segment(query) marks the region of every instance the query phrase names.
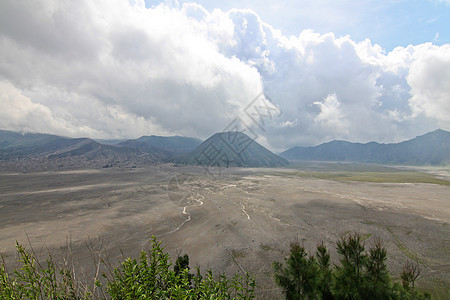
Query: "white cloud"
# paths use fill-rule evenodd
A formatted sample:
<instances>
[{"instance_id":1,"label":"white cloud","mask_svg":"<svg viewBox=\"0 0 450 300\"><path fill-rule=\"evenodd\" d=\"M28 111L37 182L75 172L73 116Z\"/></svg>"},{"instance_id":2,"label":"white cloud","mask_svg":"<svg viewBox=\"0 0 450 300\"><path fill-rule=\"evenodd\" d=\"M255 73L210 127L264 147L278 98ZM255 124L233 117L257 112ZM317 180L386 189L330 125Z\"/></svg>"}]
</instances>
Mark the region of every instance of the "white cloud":
<instances>
[{"instance_id":1,"label":"white cloud","mask_svg":"<svg viewBox=\"0 0 450 300\"><path fill-rule=\"evenodd\" d=\"M450 5L450 0L436 0L439 2L443 3L447 5Z\"/></svg>"},{"instance_id":2,"label":"white cloud","mask_svg":"<svg viewBox=\"0 0 450 300\"><path fill-rule=\"evenodd\" d=\"M439 42L439 36L440 36L439 32L437 32L434 37L433 40L433 42Z\"/></svg>"},{"instance_id":3,"label":"white cloud","mask_svg":"<svg viewBox=\"0 0 450 300\"><path fill-rule=\"evenodd\" d=\"M297 37L287 37L267 24L249 24L253 31L251 37L263 41L257 42L265 48L258 60L257 53L253 53L251 61L261 62L255 65L263 78L266 92L279 104L284 112L278 124L288 124L289 120L297 119L295 126L268 126L266 130L272 148L279 150L287 146L315 144L337 138L363 142L374 140L385 142L391 142L413 137L440 126L447 128L443 122L438 123L439 117L432 113L425 116L414 115L409 81L410 67L418 57L416 53L422 48L427 53L423 45L396 48L387 54L379 45L374 45L368 40L356 43L349 37L336 37L331 33L322 35L310 30L305 30ZM230 51L243 61L249 60L248 51L242 51L239 46ZM260 21L254 17L252 11L240 15L247 23ZM243 21L235 18L234 23L243 23ZM316 99L326 99L320 103ZM440 102L439 107L443 108L444 104ZM444 47L435 47L444 51ZM436 76L431 74L430 80ZM248 44L254 43L253 39Z\"/></svg>"},{"instance_id":4,"label":"white cloud","mask_svg":"<svg viewBox=\"0 0 450 300\"><path fill-rule=\"evenodd\" d=\"M285 121L280 124L281 127L289 127L293 128L297 126L298 119L296 119L292 121L288 120Z\"/></svg>"},{"instance_id":5,"label":"white cloud","mask_svg":"<svg viewBox=\"0 0 450 300\"><path fill-rule=\"evenodd\" d=\"M0 128L10 128L19 129L22 131L42 131L47 132L56 130L61 133L67 133L67 129L65 122L54 117L50 109L43 105L32 102L29 98L25 96L17 89L8 82L0 82L0 103L2 104L2 108L0 111Z\"/></svg>"},{"instance_id":6,"label":"white cloud","mask_svg":"<svg viewBox=\"0 0 450 300\"><path fill-rule=\"evenodd\" d=\"M336 94L329 94L323 101L319 101L312 103L317 106L318 106L320 110L319 114L315 116L314 121L321 127L326 130L336 132L334 131L340 132L344 136L348 134L348 124L347 120L344 116L340 109L340 104L337 98Z\"/></svg>"},{"instance_id":7,"label":"white cloud","mask_svg":"<svg viewBox=\"0 0 450 300\"><path fill-rule=\"evenodd\" d=\"M450 128L450 122L450 44L439 47L427 44L419 46L415 54L415 58L410 67L410 71L407 78L408 83L411 87L411 96L410 103L415 116L423 112L426 116L437 120L440 125L445 128Z\"/></svg>"},{"instance_id":8,"label":"white cloud","mask_svg":"<svg viewBox=\"0 0 450 300\"><path fill-rule=\"evenodd\" d=\"M127 1L68 2L52 1L41 3L42 7L37 8L34 0L29 3L13 1L5 1L2 13L11 15L0 31L0 78L8 80L18 88L29 94L33 102L47 106L52 111L64 116L73 128L71 132L79 132L80 122L89 127L91 133L114 136L178 133L205 137L214 131L223 128L235 111L246 105L246 101L262 90L261 79L256 69L234 57L226 57L217 50L217 43L229 39L225 36L232 33L231 21L220 23L224 18L220 12L209 14L199 21L185 15L190 9L171 9L162 5L152 9L146 9L140 5L130 6ZM143 124L135 127L135 122L123 122L125 114L129 119ZM36 15L32 13L31 9L37 9ZM111 113L119 109L121 114Z\"/></svg>"},{"instance_id":9,"label":"white cloud","mask_svg":"<svg viewBox=\"0 0 450 300\"><path fill-rule=\"evenodd\" d=\"M306 29L297 36L286 36L266 23L252 10L208 11L196 3L171 6L161 5L146 9L141 1L85 1L21 1L7 0L0 3L0 88L3 92L0 101L3 111L0 127L5 129L41 131L73 136L108 137L135 137L145 134L178 134L205 138L226 127L262 89L278 104L283 112L282 116L266 124L260 140L277 150L296 145L316 144L335 138L362 141L375 140L389 142L412 137L438 127L449 130L449 91L446 84L449 80L449 45L437 46L429 44L396 48L388 53L368 39L358 43L348 36L336 37L333 33L321 34Z\"/></svg>"}]
</instances>

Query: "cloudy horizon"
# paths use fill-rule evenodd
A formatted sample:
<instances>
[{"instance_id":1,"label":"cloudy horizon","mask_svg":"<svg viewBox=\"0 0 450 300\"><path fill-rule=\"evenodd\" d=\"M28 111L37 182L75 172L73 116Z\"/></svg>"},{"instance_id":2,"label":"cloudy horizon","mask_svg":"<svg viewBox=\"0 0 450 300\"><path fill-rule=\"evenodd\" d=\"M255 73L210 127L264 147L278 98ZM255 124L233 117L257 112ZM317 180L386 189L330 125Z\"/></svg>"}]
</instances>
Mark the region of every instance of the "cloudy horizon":
<instances>
[{"instance_id":1,"label":"cloudy horizon","mask_svg":"<svg viewBox=\"0 0 450 300\"><path fill-rule=\"evenodd\" d=\"M292 11L302 3L285 0L285 9L246 0L241 8L234 0L222 5L213 1L87 1L19 1L8 0L0 2L0 129L102 139L135 138L144 135L181 135L204 139L225 128L238 117L245 118L246 107L263 91L280 109L280 113L264 120L264 126L255 129L259 142L277 152L295 146L311 146L337 139L359 142L400 142L439 128L450 131L450 60L449 21L442 19L450 14L450 1L422 0L423 14L418 20L416 2L401 18L397 29L386 11L403 8L407 1L396 1L397 8L381 1L369 17L368 12L375 1L364 1L350 13L348 0L327 6L327 1L319 1L323 7L307 6L296 14ZM412 34L405 29L416 30L418 34Z\"/></svg>"}]
</instances>

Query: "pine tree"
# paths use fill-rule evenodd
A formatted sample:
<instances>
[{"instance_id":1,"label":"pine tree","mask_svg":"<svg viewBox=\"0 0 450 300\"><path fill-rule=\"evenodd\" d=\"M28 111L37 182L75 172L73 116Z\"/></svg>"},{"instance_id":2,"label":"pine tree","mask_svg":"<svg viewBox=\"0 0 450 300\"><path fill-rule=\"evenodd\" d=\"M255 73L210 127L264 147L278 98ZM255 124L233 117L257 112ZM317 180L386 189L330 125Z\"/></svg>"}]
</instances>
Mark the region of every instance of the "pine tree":
<instances>
[{"instance_id":1,"label":"pine tree","mask_svg":"<svg viewBox=\"0 0 450 300\"><path fill-rule=\"evenodd\" d=\"M309 257L304 247L297 242L291 244L289 258L285 259L286 267L284 267L281 263L277 262L274 263L275 278L276 283L283 288L283 291L287 299L291 300L298 299L317 299L319 295L318 288L318 279L319 270L317 262L314 257Z\"/></svg>"},{"instance_id":2,"label":"pine tree","mask_svg":"<svg viewBox=\"0 0 450 300\"><path fill-rule=\"evenodd\" d=\"M291 254L286 260L286 267L279 263L274 263L275 277L276 283L283 288L286 299L350 299L354 300L365 299L396 299L409 300L430 299L430 295L426 293L421 293L415 290L415 282L420 274L420 268L417 262L414 264L410 262L406 263L402 274L403 286L397 283L393 284L386 264L387 252L381 240L376 238L367 252L361 235L355 233L342 237L336 244L336 249L340 257L339 264L332 268L330 264L330 255L323 241L317 245L315 256L308 257L307 253L304 248L297 243L291 244Z\"/></svg>"},{"instance_id":3,"label":"pine tree","mask_svg":"<svg viewBox=\"0 0 450 300\"><path fill-rule=\"evenodd\" d=\"M391 282L388 270L386 265L387 253L386 249L384 248L381 240L377 239L369 250L367 262L367 268L366 273L364 279L364 297L368 299L387 299L391 297Z\"/></svg>"},{"instance_id":4,"label":"pine tree","mask_svg":"<svg viewBox=\"0 0 450 300\"><path fill-rule=\"evenodd\" d=\"M318 264L319 270L318 287L319 293L320 291L321 299L325 300L334 299L331 291L332 275L332 270L330 264L330 254L323 241L317 245L316 257Z\"/></svg>"},{"instance_id":5,"label":"pine tree","mask_svg":"<svg viewBox=\"0 0 450 300\"><path fill-rule=\"evenodd\" d=\"M364 268L368 259L365 253L364 243L362 241L361 237L357 232L343 237L337 242L337 251L341 256L340 261L341 265L336 267L333 288L334 294L337 299L361 299L362 297Z\"/></svg>"}]
</instances>

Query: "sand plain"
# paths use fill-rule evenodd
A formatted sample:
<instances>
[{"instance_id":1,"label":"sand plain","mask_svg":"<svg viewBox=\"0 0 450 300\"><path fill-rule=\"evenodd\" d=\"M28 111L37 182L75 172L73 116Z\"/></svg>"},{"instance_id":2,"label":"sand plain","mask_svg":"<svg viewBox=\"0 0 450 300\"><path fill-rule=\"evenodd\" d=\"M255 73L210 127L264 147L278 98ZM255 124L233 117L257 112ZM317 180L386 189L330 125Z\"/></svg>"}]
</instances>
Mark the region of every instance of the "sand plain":
<instances>
[{"instance_id":1,"label":"sand plain","mask_svg":"<svg viewBox=\"0 0 450 300\"><path fill-rule=\"evenodd\" d=\"M271 265L273 261L282 261L288 252L290 242L298 238L312 253L317 242L324 240L336 262L337 256L334 250L335 241L344 234L357 231L365 236L367 246L377 237L383 240L388 251L388 265L394 275L398 275L407 259L419 260L423 270L418 284L431 292L439 299L450 293L450 185L447 169L411 169L368 165L305 163L282 169L219 169L183 166L162 165L145 168L111 168L98 170L28 173L0 173L0 252L10 264L14 259L15 240L28 245L27 234L32 245L39 253L56 252L70 241L72 252L79 265L88 270L93 263L85 243L101 244L112 262L120 261L122 255L135 257L147 246L151 236L156 235L173 257L181 253L188 253L192 266L200 266L202 270L211 269L216 273L252 272L255 276L258 284L257 298L266 299L278 298L280 293L273 283Z\"/></svg>"}]
</instances>

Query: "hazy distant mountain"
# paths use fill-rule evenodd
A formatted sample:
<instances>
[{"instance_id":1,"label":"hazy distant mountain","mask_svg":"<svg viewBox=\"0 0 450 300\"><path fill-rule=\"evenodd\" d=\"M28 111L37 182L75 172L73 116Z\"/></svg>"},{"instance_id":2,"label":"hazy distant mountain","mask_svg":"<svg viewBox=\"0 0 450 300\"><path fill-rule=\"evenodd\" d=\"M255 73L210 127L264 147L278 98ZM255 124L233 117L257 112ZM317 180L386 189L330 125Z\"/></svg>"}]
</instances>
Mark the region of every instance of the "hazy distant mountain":
<instances>
[{"instance_id":1,"label":"hazy distant mountain","mask_svg":"<svg viewBox=\"0 0 450 300\"><path fill-rule=\"evenodd\" d=\"M293 161L309 161L313 160L320 161L345 161L413 165L443 165L450 164L450 132L438 129L434 131L407 141L389 144L383 144L372 142L364 144L358 143L352 143L344 141L334 141L313 147L294 147L280 154L280 156Z\"/></svg>"},{"instance_id":2,"label":"hazy distant mountain","mask_svg":"<svg viewBox=\"0 0 450 300\"><path fill-rule=\"evenodd\" d=\"M120 143L124 142L128 139L93 139L97 142L101 144L110 145L116 145Z\"/></svg>"},{"instance_id":3,"label":"hazy distant mountain","mask_svg":"<svg viewBox=\"0 0 450 300\"><path fill-rule=\"evenodd\" d=\"M159 161L158 157L149 153L142 153L135 149L101 144L91 139L85 138L69 138L46 134L30 133L20 133L9 131L0 130L0 163L2 170L27 171L43 170L66 169L92 168L118 166L153 164Z\"/></svg>"},{"instance_id":4,"label":"hazy distant mountain","mask_svg":"<svg viewBox=\"0 0 450 300\"><path fill-rule=\"evenodd\" d=\"M146 136L132 140L128 140L117 145L105 145L88 138L69 138L46 134L22 133L0 130L0 170L25 171L94 168L117 166L142 166L170 161L191 164L211 166L270 167L283 166L288 165L288 160L346 161L414 165L450 165L450 132L442 130L437 130L404 142L392 144L382 144L374 142L365 144L340 141L334 141L313 147L294 147L277 156L243 133L237 132L223 132L215 134L202 143L199 139L176 136L172 137Z\"/></svg>"},{"instance_id":5,"label":"hazy distant mountain","mask_svg":"<svg viewBox=\"0 0 450 300\"><path fill-rule=\"evenodd\" d=\"M262 146L245 134L240 132L223 132L215 134L202 143L192 152L182 160L184 163L208 166L217 166L226 167L230 166L247 167L269 167L284 166L288 164L288 161L281 157L272 153L272 152Z\"/></svg>"},{"instance_id":6,"label":"hazy distant mountain","mask_svg":"<svg viewBox=\"0 0 450 300\"><path fill-rule=\"evenodd\" d=\"M124 147L128 147L137 149L142 152L150 153L158 157L162 160L170 160L174 158L188 153L192 151L202 143L201 139L187 137L177 136L172 136L168 137L151 135L152 136L143 136L137 139L133 139L117 144Z\"/></svg>"},{"instance_id":7,"label":"hazy distant mountain","mask_svg":"<svg viewBox=\"0 0 450 300\"><path fill-rule=\"evenodd\" d=\"M45 145L55 148L59 147L59 143L63 143L68 139L54 135L44 134L21 133L10 131L0 130L0 149L2 154L11 153L18 149L28 149L30 152L32 148L34 152L40 152L45 151L42 147Z\"/></svg>"}]
</instances>

